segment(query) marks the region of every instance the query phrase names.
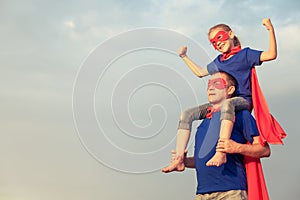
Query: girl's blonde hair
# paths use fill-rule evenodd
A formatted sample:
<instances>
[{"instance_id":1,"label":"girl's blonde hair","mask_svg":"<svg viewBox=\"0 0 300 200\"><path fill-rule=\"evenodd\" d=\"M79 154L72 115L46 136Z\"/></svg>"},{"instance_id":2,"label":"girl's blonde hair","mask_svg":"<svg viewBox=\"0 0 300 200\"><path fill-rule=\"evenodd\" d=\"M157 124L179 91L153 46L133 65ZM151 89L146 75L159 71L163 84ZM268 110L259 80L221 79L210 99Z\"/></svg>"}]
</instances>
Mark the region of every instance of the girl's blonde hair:
<instances>
[{"instance_id":1,"label":"girl's blonde hair","mask_svg":"<svg viewBox=\"0 0 300 200\"><path fill-rule=\"evenodd\" d=\"M224 24L218 24L214 26L209 29L209 31L208 36L214 29L218 29L216 28L220 29L220 28L227 32L232 31L231 29L228 25ZM241 44L238 38L236 37L238 36L234 36L233 41L234 39L234 46L241 46Z\"/></svg>"}]
</instances>

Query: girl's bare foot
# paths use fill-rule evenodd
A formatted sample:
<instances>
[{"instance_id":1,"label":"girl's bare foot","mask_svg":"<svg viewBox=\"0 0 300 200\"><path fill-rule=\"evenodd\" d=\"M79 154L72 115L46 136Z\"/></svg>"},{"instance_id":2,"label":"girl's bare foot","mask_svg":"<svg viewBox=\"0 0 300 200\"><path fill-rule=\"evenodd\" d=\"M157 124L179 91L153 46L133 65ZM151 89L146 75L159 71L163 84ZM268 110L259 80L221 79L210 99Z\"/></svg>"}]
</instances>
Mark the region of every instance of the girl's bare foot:
<instances>
[{"instance_id":1,"label":"girl's bare foot","mask_svg":"<svg viewBox=\"0 0 300 200\"><path fill-rule=\"evenodd\" d=\"M162 172L169 173L167 172L178 171L183 171L185 170L185 166L182 158L178 158L178 159L173 160L171 164L167 167L162 169Z\"/></svg>"},{"instance_id":2,"label":"girl's bare foot","mask_svg":"<svg viewBox=\"0 0 300 200\"><path fill-rule=\"evenodd\" d=\"M216 166L218 167L227 162L226 153L220 152L216 152L214 156L206 163L206 166Z\"/></svg>"}]
</instances>

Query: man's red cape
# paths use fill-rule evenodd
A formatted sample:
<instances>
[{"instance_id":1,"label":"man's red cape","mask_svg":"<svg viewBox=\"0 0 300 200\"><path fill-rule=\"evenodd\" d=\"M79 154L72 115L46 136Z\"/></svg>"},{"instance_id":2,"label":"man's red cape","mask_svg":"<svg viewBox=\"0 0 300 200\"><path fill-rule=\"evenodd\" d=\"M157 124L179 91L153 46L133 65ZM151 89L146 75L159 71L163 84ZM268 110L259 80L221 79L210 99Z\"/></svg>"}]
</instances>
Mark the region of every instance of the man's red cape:
<instances>
[{"instance_id":1,"label":"man's red cape","mask_svg":"<svg viewBox=\"0 0 300 200\"><path fill-rule=\"evenodd\" d=\"M252 71L251 84L254 113L256 119L256 123L260 134L260 141L261 145L265 145L266 142L273 144L283 144L282 139L286 137L286 134L280 125L270 113L265 99L261 89L259 85L257 77L255 68L253 66ZM269 200L269 198L261 163L259 158L254 158L245 156L245 163L247 179L248 189L248 200Z\"/></svg>"}]
</instances>

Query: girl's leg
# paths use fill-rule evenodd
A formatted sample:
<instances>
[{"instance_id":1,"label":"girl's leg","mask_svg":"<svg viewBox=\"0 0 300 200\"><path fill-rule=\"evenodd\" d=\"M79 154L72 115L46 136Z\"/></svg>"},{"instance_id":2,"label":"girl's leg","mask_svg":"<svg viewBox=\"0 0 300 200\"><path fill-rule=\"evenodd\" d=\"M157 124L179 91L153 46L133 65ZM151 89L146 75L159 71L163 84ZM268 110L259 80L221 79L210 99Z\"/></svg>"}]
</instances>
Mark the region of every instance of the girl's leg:
<instances>
[{"instance_id":1,"label":"girl's leg","mask_svg":"<svg viewBox=\"0 0 300 200\"><path fill-rule=\"evenodd\" d=\"M177 138L176 149L177 155L182 155L186 149L189 139L193 121L198 120L204 119L206 116L208 107L210 107L210 104L205 104L203 105L185 110L181 115L178 127Z\"/></svg>"},{"instance_id":2,"label":"girl's leg","mask_svg":"<svg viewBox=\"0 0 300 200\"><path fill-rule=\"evenodd\" d=\"M251 106L248 101L241 97L232 97L234 98L227 99L223 104L221 110L221 115L220 138L230 139L232 131L234 125L235 113L237 111L243 110L247 110L251 111ZM227 162L226 155L226 153L218 152L216 152L214 156L205 164L208 166L219 166Z\"/></svg>"},{"instance_id":3,"label":"girl's leg","mask_svg":"<svg viewBox=\"0 0 300 200\"><path fill-rule=\"evenodd\" d=\"M179 171L183 171L185 168L183 161L184 157L184 153L186 149L189 139L193 121L198 120L204 119L206 116L208 107L210 107L210 104L205 104L200 106L188 109L182 112L179 123L177 135L176 149L176 153L177 155L175 160L167 167L162 170L164 172Z\"/></svg>"}]
</instances>

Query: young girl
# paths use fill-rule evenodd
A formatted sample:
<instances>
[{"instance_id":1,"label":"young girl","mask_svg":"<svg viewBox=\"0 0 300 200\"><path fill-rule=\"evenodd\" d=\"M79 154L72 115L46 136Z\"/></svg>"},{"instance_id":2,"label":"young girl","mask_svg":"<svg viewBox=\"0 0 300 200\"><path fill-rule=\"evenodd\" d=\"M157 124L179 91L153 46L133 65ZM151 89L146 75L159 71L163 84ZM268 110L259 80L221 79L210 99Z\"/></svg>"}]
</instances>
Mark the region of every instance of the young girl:
<instances>
[{"instance_id":1,"label":"young girl","mask_svg":"<svg viewBox=\"0 0 300 200\"><path fill-rule=\"evenodd\" d=\"M262 23L269 32L269 47L268 51L259 51L248 48L241 49L241 44L229 26L224 24L219 24L211 28L208 33L209 39L214 48L221 53L210 63L205 67L202 68L197 65L186 55L187 51L187 47L181 47L178 51L179 55L184 61L194 74L201 78L217 71L224 71L232 75L238 82L236 97L226 100L221 109L221 121L220 138L230 138L234 122L235 112L245 109L252 111L251 72L252 67L263 64L261 62L273 60L277 57L277 48L274 29L269 18L265 18ZM164 172L170 172L175 170L179 171L183 171L185 168L183 161L184 153L189 140L191 127L194 120L204 119L210 111L209 104L207 104L194 108L188 109L181 114L178 131L176 148L177 156L170 165L162 170ZM205 164L208 166L219 166L226 163L226 153L218 152Z\"/></svg>"}]
</instances>

